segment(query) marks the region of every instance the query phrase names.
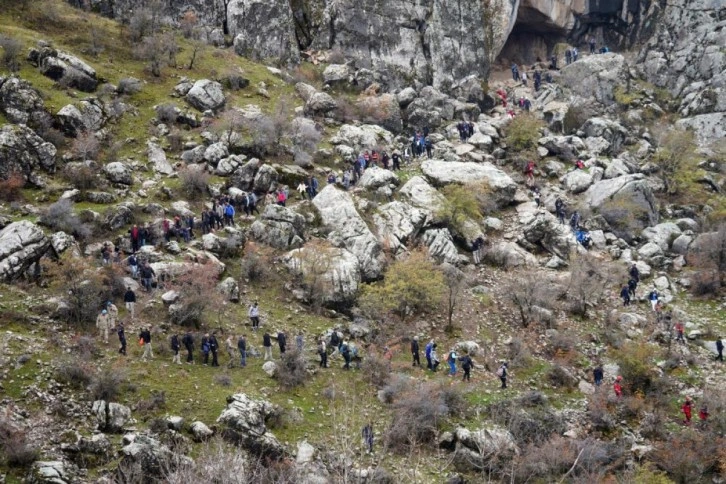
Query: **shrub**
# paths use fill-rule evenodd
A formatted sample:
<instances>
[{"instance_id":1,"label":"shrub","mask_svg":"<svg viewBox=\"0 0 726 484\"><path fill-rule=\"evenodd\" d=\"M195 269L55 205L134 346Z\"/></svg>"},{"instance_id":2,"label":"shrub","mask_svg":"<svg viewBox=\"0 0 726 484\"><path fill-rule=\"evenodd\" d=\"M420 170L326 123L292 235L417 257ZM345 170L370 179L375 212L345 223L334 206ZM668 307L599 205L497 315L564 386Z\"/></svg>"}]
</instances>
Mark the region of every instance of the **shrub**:
<instances>
[{"instance_id":1,"label":"shrub","mask_svg":"<svg viewBox=\"0 0 726 484\"><path fill-rule=\"evenodd\" d=\"M210 175L207 172L200 169L189 167L179 171L179 177L181 185L181 192L187 197L191 199L197 199L207 195Z\"/></svg>"},{"instance_id":2,"label":"shrub","mask_svg":"<svg viewBox=\"0 0 726 484\"><path fill-rule=\"evenodd\" d=\"M72 163L65 166L63 172L64 178L67 180L76 188L83 191L91 189L97 186L96 170L86 163Z\"/></svg>"},{"instance_id":3,"label":"shrub","mask_svg":"<svg viewBox=\"0 0 726 484\"><path fill-rule=\"evenodd\" d=\"M81 160L96 160L100 151L100 142L92 132L81 132L71 144L71 152L74 158Z\"/></svg>"},{"instance_id":4,"label":"shrub","mask_svg":"<svg viewBox=\"0 0 726 484\"><path fill-rule=\"evenodd\" d=\"M419 385L401 396L394 404L394 411L391 423L385 433L384 438L386 446L396 452L404 452L426 443L434 442L439 429L447 417L455 414L457 410L447 406L447 400L451 401L453 397L449 395L444 397L441 387L430 385ZM452 387L451 391L455 392Z\"/></svg>"},{"instance_id":5,"label":"shrub","mask_svg":"<svg viewBox=\"0 0 726 484\"><path fill-rule=\"evenodd\" d=\"M101 371L92 378L90 390L93 400L104 400L108 402L116 400L122 391L122 386L127 380L126 374L117 369L106 369Z\"/></svg>"},{"instance_id":6,"label":"shrub","mask_svg":"<svg viewBox=\"0 0 726 484\"><path fill-rule=\"evenodd\" d=\"M569 107L563 119L563 125L562 130L564 134L569 134L581 128L588 119L594 116L593 110L581 105L574 105Z\"/></svg>"},{"instance_id":7,"label":"shrub","mask_svg":"<svg viewBox=\"0 0 726 484\"><path fill-rule=\"evenodd\" d=\"M165 104L158 105L155 109L158 120L168 125L171 125L175 123L178 117L178 108L172 103L163 103Z\"/></svg>"},{"instance_id":8,"label":"shrub","mask_svg":"<svg viewBox=\"0 0 726 484\"><path fill-rule=\"evenodd\" d=\"M725 442L723 438L702 434L689 429L674 435L666 442L661 443L657 448L653 456L653 460L658 467L667 472L669 476L679 483L705 482L707 476L717 472L719 452Z\"/></svg>"},{"instance_id":9,"label":"shrub","mask_svg":"<svg viewBox=\"0 0 726 484\"><path fill-rule=\"evenodd\" d=\"M25 468L30 466L39 456L39 449L30 443L25 432L14 426L4 418L0 420L0 459L6 464L11 467Z\"/></svg>"},{"instance_id":10,"label":"shrub","mask_svg":"<svg viewBox=\"0 0 726 484\"><path fill-rule=\"evenodd\" d=\"M135 407L135 410L142 413L147 413L166 408L166 395L165 391L152 391L150 397L146 399L139 400Z\"/></svg>"},{"instance_id":11,"label":"shrub","mask_svg":"<svg viewBox=\"0 0 726 484\"><path fill-rule=\"evenodd\" d=\"M25 180L22 174L13 171L5 180L0 179L0 200L7 202L12 202L21 201L23 198L22 189L25 185Z\"/></svg>"},{"instance_id":12,"label":"shrub","mask_svg":"<svg viewBox=\"0 0 726 484\"><path fill-rule=\"evenodd\" d=\"M142 86L141 82L137 79L133 78L122 78L119 82L117 87L117 91L119 95L132 95L137 93L141 91Z\"/></svg>"},{"instance_id":13,"label":"shrub","mask_svg":"<svg viewBox=\"0 0 726 484\"><path fill-rule=\"evenodd\" d=\"M20 68L19 57L22 50L22 43L14 38L2 35L0 35L0 47L3 52L2 61L4 66L11 72L17 72Z\"/></svg>"},{"instance_id":14,"label":"shrub","mask_svg":"<svg viewBox=\"0 0 726 484\"><path fill-rule=\"evenodd\" d=\"M523 328L527 328L530 324L539 322L546 312L541 309L549 310L552 301L551 286L543 283L536 275L528 274L511 282L505 289L506 296L514 305L519 322Z\"/></svg>"},{"instance_id":15,"label":"shrub","mask_svg":"<svg viewBox=\"0 0 726 484\"><path fill-rule=\"evenodd\" d=\"M89 365L73 359L69 360L64 360L59 363L55 371L55 378L60 382L70 386L76 389L83 389L90 383L93 375Z\"/></svg>"},{"instance_id":16,"label":"shrub","mask_svg":"<svg viewBox=\"0 0 726 484\"><path fill-rule=\"evenodd\" d=\"M512 120L510 124L506 127L505 134L505 141L508 147L516 152L521 152L530 153L536 150L537 142L540 137L540 129L543 127L542 122L530 114L520 114Z\"/></svg>"},{"instance_id":17,"label":"shrub","mask_svg":"<svg viewBox=\"0 0 726 484\"><path fill-rule=\"evenodd\" d=\"M260 282L266 279L269 275L269 271L266 263L256 252L251 251L242 259L241 266L241 272L242 278L250 282Z\"/></svg>"},{"instance_id":18,"label":"shrub","mask_svg":"<svg viewBox=\"0 0 726 484\"><path fill-rule=\"evenodd\" d=\"M229 374L223 373L224 374L219 374L215 376L215 382L221 386L227 387L232 385L232 379Z\"/></svg>"},{"instance_id":19,"label":"shrub","mask_svg":"<svg viewBox=\"0 0 726 484\"><path fill-rule=\"evenodd\" d=\"M295 349L285 352L282 356L275 376L282 387L288 390L304 384L308 377L307 370L307 364L303 354Z\"/></svg>"},{"instance_id":20,"label":"shrub","mask_svg":"<svg viewBox=\"0 0 726 484\"><path fill-rule=\"evenodd\" d=\"M66 321L79 327L90 328L95 321L99 309L106 300L103 298L104 290L101 277L84 259L76 260L69 257L62 258L58 263L49 267L48 276L51 281L51 287L60 291L64 301L69 308L63 316Z\"/></svg>"},{"instance_id":21,"label":"shrub","mask_svg":"<svg viewBox=\"0 0 726 484\"><path fill-rule=\"evenodd\" d=\"M402 375L395 375L390 378L388 382L379 393L379 397L384 403L391 404L400 397L400 395L410 387L411 381L409 378Z\"/></svg>"},{"instance_id":22,"label":"shrub","mask_svg":"<svg viewBox=\"0 0 726 484\"><path fill-rule=\"evenodd\" d=\"M654 376L650 366L655 350L645 343L637 344L632 343L624 345L622 350L615 353L615 358L620 368L620 373L624 379L624 387L630 390L631 395L639 392L645 394L654 389Z\"/></svg>"},{"instance_id":23,"label":"shrub","mask_svg":"<svg viewBox=\"0 0 726 484\"><path fill-rule=\"evenodd\" d=\"M84 360L89 360L102 355L101 351L98 347L94 338L90 336L78 336L73 343L73 351Z\"/></svg>"},{"instance_id":24,"label":"shrub","mask_svg":"<svg viewBox=\"0 0 726 484\"><path fill-rule=\"evenodd\" d=\"M547 376L548 381L556 388L563 388L570 389L574 387L577 382L575 378L568 372L564 368L559 365L555 365L548 371Z\"/></svg>"},{"instance_id":25,"label":"shrub","mask_svg":"<svg viewBox=\"0 0 726 484\"><path fill-rule=\"evenodd\" d=\"M617 271L611 270L611 266L590 255L581 255L571 258L570 264L570 278L566 295L570 305L569 309L571 313L583 317L587 317L589 306L598 303L603 293L603 288L610 287L615 281Z\"/></svg>"},{"instance_id":26,"label":"shrub","mask_svg":"<svg viewBox=\"0 0 726 484\"><path fill-rule=\"evenodd\" d=\"M62 231L72 235L78 239L84 240L89 238L92 234L92 230L91 226L82 222L78 216L74 213L73 202L67 199L63 199L51 204L41 216L39 222L55 231Z\"/></svg>"},{"instance_id":27,"label":"shrub","mask_svg":"<svg viewBox=\"0 0 726 484\"><path fill-rule=\"evenodd\" d=\"M217 268L210 264L198 264L172 281L172 288L178 292L180 297L175 306L175 310L170 313L171 322L184 326L201 326L206 315L215 311L222 311L222 296L216 289L218 278Z\"/></svg>"},{"instance_id":28,"label":"shrub","mask_svg":"<svg viewBox=\"0 0 726 484\"><path fill-rule=\"evenodd\" d=\"M364 378L371 384L377 387L382 387L387 384L391 375L390 361L373 354L367 354L363 360L361 367Z\"/></svg>"},{"instance_id":29,"label":"shrub","mask_svg":"<svg viewBox=\"0 0 726 484\"><path fill-rule=\"evenodd\" d=\"M577 456L573 443L569 440L560 436L555 436L542 445L529 444L522 449L522 453L517 461L515 473L517 482L525 482L535 477L553 482L569 469Z\"/></svg>"},{"instance_id":30,"label":"shrub","mask_svg":"<svg viewBox=\"0 0 726 484\"><path fill-rule=\"evenodd\" d=\"M198 18L195 12L190 10L184 13L180 22L180 27L184 38L189 39L193 36L195 28L198 23Z\"/></svg>"}]
</instances>

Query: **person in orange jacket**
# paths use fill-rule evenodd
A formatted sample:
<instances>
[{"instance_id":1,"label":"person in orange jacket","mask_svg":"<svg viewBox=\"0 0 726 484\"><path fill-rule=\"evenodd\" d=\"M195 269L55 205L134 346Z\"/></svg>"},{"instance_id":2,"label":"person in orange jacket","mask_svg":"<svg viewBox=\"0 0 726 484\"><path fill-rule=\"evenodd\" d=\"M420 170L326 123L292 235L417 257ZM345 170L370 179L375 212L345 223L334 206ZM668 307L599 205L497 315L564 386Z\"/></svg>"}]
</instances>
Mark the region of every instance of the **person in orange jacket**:
<instances>
[{"instance_id":1,"label":"person in orange jacket","mask_svg":"<svg viewBox=\"0 0 726 484\"><path fill-rule=\"evenodd\" d=\"M622 387L622 376L618 375L614 383L613 388L615 393L617 397L622 397L623 388Z\"/></svg>"}]
</instances>

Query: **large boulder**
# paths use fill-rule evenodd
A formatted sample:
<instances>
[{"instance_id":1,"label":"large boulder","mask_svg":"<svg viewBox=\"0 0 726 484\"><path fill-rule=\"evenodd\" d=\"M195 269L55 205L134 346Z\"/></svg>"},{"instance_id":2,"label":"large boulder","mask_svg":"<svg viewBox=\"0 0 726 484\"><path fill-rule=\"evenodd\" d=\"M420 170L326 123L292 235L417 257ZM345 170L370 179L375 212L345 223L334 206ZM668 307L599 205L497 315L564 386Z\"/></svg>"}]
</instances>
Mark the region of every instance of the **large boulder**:
<instances>
[{"instance_id":1,"label":"large boulder","mask_svg":"<svg viewBox=\"0 0 726 484\"><path fill-rule=\"evenodd\" d=\"M402 115L398 100L394 94L384 94L380 96L368 96L364 97L358 101L357 106L364 118L394 133L400 133L403 129Z\"/></svg>"},{"instance_id":2,"label":"large boulder","mask_svg":"<svg viewBox=\"0 0 726 484\"><path fill-rule=\"evenodd\" d=\"M110 182L126 185L133 185L133 179L132 174L127 166L120 162L111 162L104 166L103 170L106 177Z\"/></svg>"},{"instance_id":3,"label":"large boulder","mask_svg":"<svg viewBox=\"0 0 726 484\"><path fill-rule=\"evenodd\" d=\"M69 136L74 137L83 132L94 132L100 130L103 126L105 119L103 108L97 100L93 99L80 101L77 105L70 104L65 106L56 114L56 118L59 122L62 130Z\"/></svg>"},{"instance_id":4,"label":"large boulder","mask_svg":"<svg viewBox=\"0 0 726 484\"><path fill-rule=\"evenodd\" d=\"M556 217L548 212L538 212L535 217L534 215L523 228L523 233L527 242L540 246L547 251L563 260L569 259L570 253L574 251L583 252L586 250L577 241L572 231L568 225L560 224Z\"/></svg>"},{"instance_id":5,"label":"large boulder","mask_svg":"<svg viewBox=\"0 0 726 484\"><path fill-rule=\"evenodd\" d=\"M123 432L124 428L131 418L131 411L127 406L112 402L107 402L103 400L98 400L93 403L92 408L92 412L96 417L98 429L102 431L115 433L118 432Z\"/></svg>"},{"instance_id":6,"label":"large boulder","mask_svg":"<svg viewBox=\"0 0 726 484\"><path fill-rule=\"evenodd\" d=\"M501 241L494 244L485 251L485 258L490 262L496 265L506 268L512 268L524 266L535 267L537 264L537 258L531 254L514 242L505 241Z\"/></svg>"},{"instance_id":7,"label":"large boulder","mask_svg":"<svg viewBox=\"0 0 726 484\"><path fill-rule=\"evenodd\" d=\"M276 406L266 400L253 399L242 393L238 393L227 397L227 406L216 421L225 426L224 434L228 438L255 455L264 456L269 459L277 460L285 456L285 449L275 436L267 429L266 422L280 411Z\"/></svg>"},{"instance_id":8,"label":"large boulder","mask_svg":"<svg viewBox=\"0 0 726 484\"><path fill-rule=\"evenodd\" d=\"M255 192L267 193L273 188L277 182L279 176L277 170L272 166L268 164L264 164L259 167L253 179L252 187Z\"/></svg>"},{"instance_id":9,"label":"large boulder","mask_svg":"<svg viewBox=\"0 0 726 484\"><path fill-rule=\"evenodd\" d=\"M0 179L6 179L14 174L21 175L28 183L39 184L35 171L41 169L52 172L55 168L57 150L53 144L45 141L31 129L23 125L5 125L0 130Z\"/></svg>"},{"instance_id":10,"label":"large boulder","mask_svg":"<svg viewBox=\"0 0 726 484\"><path fill-rule=\"evenodd\" d=\"M327 303L345 303L355 300L361 281L361 272L358 258L348 250L340 248L330 247L323 244L311 244L302 248L294 250L285 255L283 262L293 272L301 276L308 294L316 293L323 296L323 301Z\"/></svg>"},{"instance_id":11,"label":"large boulder","mask_svg":"<svg viewBox=\"0 0 726 484\"><path fill-rule=\"evenodd\" d=\"M459 254L450 232L445 228L428 229L423 233L422 238L423 244L427 247L429 255L440 262L445 262L453 265L457 265L466 263L468 259L464 256Z\"/></svg>"},{"instance_id":12,"label":"large boulder","mask_svg":"<svg viewBox=\"0 0 726 484\"><path fill-rule=\"evenodd\" d=\"M519 450L511 433L505 429L494 427L471 431L463 427L458 427L453 434L455 442L454 463L457 468L462 471L481 471L487 469L491 461L495 459L510 459L519 454Z\"/></svg>"},{"instance_id":13,"label":"large boulder","mask_svg":"<svg viewBox=\"0 0 726 484\"><path fill-rule=\"evenodd\" d=\"M628 134L628 130L617 122L603 118L596 117L587 119L582 129L589 138L596 137L605 139L608 143L607 154L616 155L620 152L624 142Z\"/></svg>"},{"instance_id":14,"label":"large boulder","mask_svg":"<svg viewBox=\"0 0 726 484\"><path fill-rule=\"evenodd\" d=\"M27 220L23 220L18 222L14 222L4 228L0 232L0 280L10 281L18 277L43 256L50 247L50 239L44 233L40 227Z\"/></svg>"},{"instance_id":15,"label":"large boulder","mask_svg":"<svg viewBox=\"0 0 726 484\"><path fill-rule=\"evenodd\" d=\"M331 95L323 92L316 92L308 98L304 107L305 112L312 115L323 115L336 109L337 103Z\"/></svg>"},{"instance_id":16,"label":"large boulder","mask_svg":"<svg viewBox=\"0 0 726 484\"><path fill-rule=\"evenodd\" d=\"M646 226L657 224L658 217L657 203L650 187L644 175L640 174L634 174L601 181L594 184L584 192L584 203L592 209L598 209L609 224L613 225L618 223L624 212ZM606 207L609 210L601 210Z\"/></svg>"},{"instance_id":17,"label":"large boulder","mask_svg":"<svg viewBox=\"0 0 726 484\"><path fill-rule=\"evenodd\" d=\"M31 86L28 82L17 77L12 77L8 78L0 77L0 111L10 123L23 124L33 126L47 116L45 109L43 100L38 91Z\"/></svg>"},{"instance_id":18,"label":"large boulder","mask_svg":"<svg viewBox=\"0 0 726 484\"><path fill-rule=\"evenodd\" d=\"M374 166L373 166L365 170L365 171L358 182L357 186L373 191L379 188L391 185L399 185L399 177L392 171Z\"/></svg>"},{"instance_id":19,"label":"large boulder","mask_svg":"<svg viewBox=\"0 0 726 484\"><path fill-rule=\"evenodd\" d=\"M563 176L560 180L568 191L575 194L580 193L588 189L593 184L593 178L592 174L584 170L573 170Z\"/></svg>"},{"instance_id":20,"label":"large boulder","mask_svg":"<svg viewBox=\"0 0 726 484\"><path fill-rule=\"evenodd\" d=\"M340 127L336 135L331 138L330 143L336 145L344 145L349 146L357 150L370 149L374 149L379 146L389 146L393 141L393 136L391 132L379 126L367 124L356 126L358 125L354 125L347 124Z\"/></svg>"},{"instance_id":21,"label":"large boulder","mask_svg":"<svg viewBox=\"0 0 726 484\"><path fill-rule=\"evenodd\" d=\"M408 200L411 205L423 211L427 214L427 223L434 221L437 213L444 205L446 201L443 195L427 182L422 176L416 175L410 179L401 188L399 193Z\"/></svg>"},{"instance_id":22,"label":"large boulder","mask_svg":"<svg viewBox=\"0 0 726 484\"><path fill-rule=\"evenodd\" d=\"M382 244L389 249L392 253L396 254L404 250L407 243L417 236L427 218L426 213L406 203L398 201L395 201L381 206L373 216L373 221L377 229L377 232Z\"/></svg>"},{"instance_id":23,"label":"large boulder","mask_svg":"<svg viewBox=\"0 0 726 484\"><path fill-rule=\"evenodd\" d=\"M267 204L260 218L254 222L250 228L249 234L252 239L266 244L279 249L297 248L303 244L303 234L305 226L305 218L301 215L290 208L285 207L275 204Z\"/></svg>"},{"instance_id":24,"label":"large boulder","mask_svg":"<svg viewBox=\"0 0 726 484\"><path fill-rule=\"evenodd\" d=\"M381 245L356 210L355 205L349 193L338 189L333 185L327 185L313 200L314 205L320 213L323 224L330 229L329 240L336 246L345 248L354 254L358 259L364 280L373 280L379 278L385 265L385 260Z\"/></svg>"},{"instance_id":25,"label":"large boulder","mask_svg":"<svg viewBox=\"0 0 726 484\"><path fill-rule=\"evenodd\" d=\"M195 108L201 111L211 110L216 111L223 107L225 103L225 98L222 85L215 81L206 79L195 82L191 89L187 92L186 97L187 102Z\"/></svg>"},{"instance_id":26,"label":"large boulder","mask_svg":"<svg viewBox=\"0 0 726 484\"><path fill-rule=\"evenodd\" d=\"M518 186L510 176L489 162L482 163L460 162L449 162L438 160L427 160L422 163L421 167L424 174L434 185L442 186L454 183L463 184L485 182L489 187L497 203L503 205L512 203Z\"/></svg>"},{"instance_id":27,"label":"large boulder","mask_svg":"<svg viewBox=\"0 0 726 484\"><path fill-rule=\"evenodd\" d=\"M647 241L657 244L663 251L667 251L670 249L671 245L676 238L682 234L682 230L674 222L666 222L647 228L642 231L641 236Z\"/></svg>"},{"instance_id":28,"label":"large boulder","mask_svg":"<svg viewBox=\"0 0 726 484\"><path fill-rule=\"evenodd\" d=\"M193 462L188 457L177 454L171 451L168 447L152 437L145 435L135 435L132 442L122 448L123 462L132 466L139 466L145 476L155 476L160 477L163 472L172 470L179 466L189 466Z\"/></svg>"},{"instance_id":29,"label":"large boulder","mask_svg":"<svg viewBox=\"0 0 726 484\"><path fill-rule=\"evenodd\" d=\"M42 74L56 81L61 82L72 88L85 92L94 92L99 82L95 69L77 57L62 51L57 51L47 48L43 48L37 55L37 60Z\"/></svg>"},{"instance_id":30,"label":"large boulder","mask_svg":"<svg viewBox=\"0 0 726 484\"><path fill-rule=\"evenodd\" d=\"M598 55L583 56L578 61L565 66L561 70L561 82L577 95L583 98L593 97L602 104L608 106L614 103L614 87L624 85L627 74L625 60L622 55L613 53Z\"/></svg>"},{"instance_id":31,"label":"large boulder","mask_svg":"<svg viewBox=\"0 0 726 484\"><path fill-rule=\"evenodd\" d=\"M79 469L73 464L62 461L34 461L25 482L29 484L71 484L78 481L79 475Z\"/></svg>"},{"instance_id":32,"label":"large boulder","mask_svg":"<svg viewBox=\"0 0 726 484\"><path fill-rule=\"evenodd\" d=\"M174 168L172 166L167 160L166 154L163 148L159 145L149 141L147 144L147 152L148 160L153 166L154 171L166 175L170 175L174 172Z\"/></svg>"}]
</instances>

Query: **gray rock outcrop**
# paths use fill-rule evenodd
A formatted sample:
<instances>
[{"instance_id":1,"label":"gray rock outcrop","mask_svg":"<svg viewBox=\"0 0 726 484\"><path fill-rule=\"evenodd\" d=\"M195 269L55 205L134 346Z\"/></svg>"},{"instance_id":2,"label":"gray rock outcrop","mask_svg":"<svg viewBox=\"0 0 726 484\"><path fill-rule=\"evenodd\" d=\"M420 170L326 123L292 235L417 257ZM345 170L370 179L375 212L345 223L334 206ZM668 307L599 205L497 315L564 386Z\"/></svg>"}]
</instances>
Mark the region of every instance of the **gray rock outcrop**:
<instances>
[{"instance_id":1,"label":"gray rock outcrop","mask_svg":"<svg viewBox=\"0 0 726 484\"><path fill-rule=\"evenodd\" d=\"M327 303L346 303L355 299L361 282L361 273L359 261L355 255L343 248L327 247L320 244L310 244L304 247L292 251L284 256L283 261L292 272L303 276L302 281L307 291L306 297L322 295L323 301Z\"/></svg>"},{"instance_id":2,"label":"gray rock outcrop","mask_svg":"<svg viewBox=\"0 0 726 484\"><path fill-rule=\"evenodd\" d=\"M131 410L124 405L113 402L107 402L103 400L93 401L92 411L96 417L98 429L106 432L110 432L114 433L123 432L124 428L131 418Z\"/></svg>"},{"instance_id":3,"label":"gray rock outcrop","mask_svg":"<svg viewBox=\"0 0 726 484\"><path fill-rule=\"evenodd\" d=\"M625 77L627 73L625 69L625 60L622 55L613 53L585 56L576 62L563 67L561 71L563 84L569 88L573 93L583 98L593 97L603 105L611 105L614 101L614 90L616 86L625 84Z\"/></svg>"},{"instance_id":4,"label":"gray rock outcrop","mask_svg":"<svg viewBox=\"0 0 726 484\"><path fill-rule=\"evenodd\" d=\"M226 102L222 86L220 83L206 79L195 82L191 89L187 92L186 97L187 102L195 108L201 111L211 110L215 111L223 107Z\"/></svg>"},{"instance_id":5,"label":"gray rock outcrop","mask_svg":"<svg viewBox=\"0 0 726 484\"><path fill-rule=\"evenodd\" d=\"M442 186L454 183L463 184L485 182L490 188L498 203L504 205L511 203L514 199L517 185L510 176L489 162L480 163L464 162L449 162L438 160L427 160L422 163L421 167L424 174L434 185Z\"/></svg>"},{"instance_id":6,"label":"gray rock outcrop","mask_svg":"<svg viewBox=\"0 0 726 484\"><path fill-rule=\"evenodd\" d=\"M304 241L303 236L305 225L305 218L301 215L290 208L285 207L275 204L267 204L260 218L254 222L250 228L249 234L252 239L280 249L296 248L301 246Z\"/></svg>"},{"instance_id":7,"label":"gray rock outcrop","mask_svg":"<svg viewBox=\"0 0 726 484\"><path fill-rule=\"evenodd\" d=\"M403 250L409 241L416 237L426 221L427 216L425 212L403 202L395 201L381 206L373 216L373 222L377 228L377 232L382 244L389 249L392 253L397 254Z\"/></svg>"},{"instance_id":8,"label":"gray rock outcrop","mask_svg":"<svg viewBox=\"0 0 726 484\"><path fill-rule=\"evenodd\" d=\"M267 458L277 460L283 457L286 453L282 445L274 435L267 429L266 421L275 414L279 413L279 409L269 402L264 400L253 399L242 393L238 393L227 397L227 406L216 421L225 426L226 437L256 455L263 455Z\"/></svg>"},{"instance_id":9,"label":"gray rock outcrop","mask_svg":"<svg viewBox=\"0 0 726 484\"><path fill-rule=\"evenodd\" d=\"M28 82L17 77L0 77L0 112L4 114L5 118L12 123L21 124L25 124L33 126L46 117L47 113L45 109L43 100L38 91L31 86Z\"/></svg>"},{"instance_id":10,"label":"gray rock outcrop","mask_svg":"<svg viewBox=\"0 0 726 484\"><path fill-rule=\"evenodd\" d=\"M7 281L13 280L23 274L29 267L40 259L50 247L50 240L43 232L41 228L29 221L25 220L17 222L13 222L0 231L0 280Z\"/></svg>"},{"instance_id":11,"label":"gray rock outcrop","mask_svg":"<svg viewBox=\"0 0 726 484\"><path fill-rule=\"evenodd\" d=\"M13 174L20 174L28 183L38 184L36 170L41 169L52 172L55 168L57 150L54 145L43 140L31 129L23 125L5 125L0 130L0 179L6 179Z\"/></svg>"},{"instance_id":12,"label":"gray rock outcrop","mask_svg":"<svg viewBox=\"0 0 726 484\"><path fill-rule=\"evenodd\" d=\"M640 218L644 226L653 225L658 222L658 214L656 201L645 177L641 174L634 174L601 181L594 184L584 192L584 202L591 208L598 209L609 204L619 205L634 217ZM622 214L618 215L618 209L601 213L608 223L613 224ZM636 210L641 213L634 213Z\"/></svg>"},{"instance_id":13,"label":"gray rock outcrop","mask_svg":"<svg viewBox=\"0 0 726 484\"><path fill-rule=\"evenodd\" d=\"M334 246L346 248L358 258L363 280L375 280L381 275L385 262L381 244L373 234L357 211L350 194L331 185L327 185L312 201L320 214L324 225L328 227L331 231L328 238Z\"/></svg>"}]
</instances>

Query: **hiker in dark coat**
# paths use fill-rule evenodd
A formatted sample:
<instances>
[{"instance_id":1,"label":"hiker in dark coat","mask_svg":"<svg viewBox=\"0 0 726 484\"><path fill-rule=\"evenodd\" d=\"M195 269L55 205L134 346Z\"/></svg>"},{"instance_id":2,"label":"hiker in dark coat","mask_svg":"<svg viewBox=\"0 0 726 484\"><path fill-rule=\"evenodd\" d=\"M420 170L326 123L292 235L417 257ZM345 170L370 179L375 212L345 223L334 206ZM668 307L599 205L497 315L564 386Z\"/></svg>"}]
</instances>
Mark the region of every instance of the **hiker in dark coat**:
<instances>
[{"instance_id":1,"label":"hiker in dark coat","mask_svg":"<svg viewBox=\"0 0 726 484\"><path fill-rule=\"evenodd\" d=\"M413 361L413 366L421 366L420 359L420 352L419 345L418 336L414 336L413 340L411 342L411 350Z\"/></svg>"}]
</instances>

